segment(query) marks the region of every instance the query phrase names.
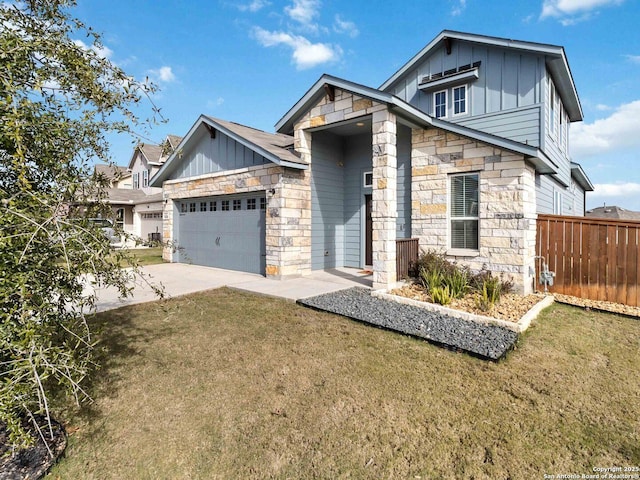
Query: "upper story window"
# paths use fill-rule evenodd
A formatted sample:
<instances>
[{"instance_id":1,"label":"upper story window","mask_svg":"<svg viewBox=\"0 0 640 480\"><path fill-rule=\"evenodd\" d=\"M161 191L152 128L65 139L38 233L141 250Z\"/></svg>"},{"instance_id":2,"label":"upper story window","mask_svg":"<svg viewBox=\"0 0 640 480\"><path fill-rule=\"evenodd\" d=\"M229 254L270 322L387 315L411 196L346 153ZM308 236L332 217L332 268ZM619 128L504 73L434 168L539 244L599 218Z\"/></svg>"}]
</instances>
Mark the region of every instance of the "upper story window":
<instances>
[{"instance_id":1,"label":"upper story window","mask_svg":"<svg viewBox=\"0 0 640 480\"><path fill-rule=\"evenodd\" d=\"M556 132L557 113L556 110L556 91L553 82L549 76L548 83L548 106L549 116L548 120L549 128L549 135L554 136Z\"/></svg>"},{"instance_id":2,"label":"upper story window","mask_svg":"<svg viewBox=\"0 0 640 480\"><path fill-rule=\"evenodd\" d=\"M449 207L450 215L450 244L452 249L457 249L478 250L479 246L479 174L468 174L452 175L450 178L450 203Z\"/></svg>"},{"instance_id":3,"label":"upper story window","mask_svg":"<svg viewBox=\"0 0 640 480\"><path fill-rule=\"evenodd\" d=\"M149 186L149 170L146 170L146 169L142 171L142 184L143 188L145 188Z\"/></svg>"},{"instance_id":4,"label":"upper story window","mask_svg":"<svg viewBox=\"0 0 640 480\"><path fill-rule=\"evenodd\" d=\"M135 173L132 175L132 179L133 189L138 189L140 188L139 181L139 173Z\"/></svg>"},{"instance_id":5,"label":"upper story window","mask_svg":"<svg viewBox=\"0 0 640 480\"><path fill-rule=\"evenodd\" d=\"M433 96L434 102L434 116L437 118L441 118L446 117L447 111L447 90L442 91L434 92Z\"/></svg>"},{"instance_id":6,"label":"upper story window","mask_svg":"<svg viewBox=\"0 0 640 480\"><path fill-rule=\"evenodd\" d=\"M462 86L453 88L453 99L454 115L459 115L467 113L467 89L466 84Z\"/></svg>"}]
</instances>

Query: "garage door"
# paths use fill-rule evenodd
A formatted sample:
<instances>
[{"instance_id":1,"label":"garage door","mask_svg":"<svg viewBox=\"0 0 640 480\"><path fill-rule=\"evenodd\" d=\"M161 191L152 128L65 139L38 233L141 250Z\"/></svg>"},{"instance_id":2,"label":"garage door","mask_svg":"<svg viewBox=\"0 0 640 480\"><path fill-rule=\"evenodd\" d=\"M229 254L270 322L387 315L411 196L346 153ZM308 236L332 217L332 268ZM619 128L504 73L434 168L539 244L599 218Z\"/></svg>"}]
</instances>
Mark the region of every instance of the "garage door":
<instances>
[{"instance_id":1,"label":"garage door","mask_svg":"<svg viewBox=\"0 0 640 480\"><path fill-rule=\"evenodd\" d=\"M263 192L250 195L234 195L180 200L178 204L178 220L174 237L179 247L177 255L180 262L261 274L265 274L266 257L265 238L265 224L266 202Z\"/></svg>"}]
</instances>

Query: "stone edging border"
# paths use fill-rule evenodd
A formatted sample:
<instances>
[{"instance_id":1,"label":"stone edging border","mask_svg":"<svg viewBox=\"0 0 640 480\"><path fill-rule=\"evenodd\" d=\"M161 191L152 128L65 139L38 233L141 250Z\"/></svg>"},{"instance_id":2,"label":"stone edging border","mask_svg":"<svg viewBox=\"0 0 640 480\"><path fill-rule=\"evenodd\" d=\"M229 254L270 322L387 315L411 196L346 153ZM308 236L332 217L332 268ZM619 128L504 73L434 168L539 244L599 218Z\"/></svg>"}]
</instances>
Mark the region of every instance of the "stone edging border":
<instances>
[{"instance_id":1,"label":"stone edging border","mask_svg":"<svg viewBox=\"0 0 640 480\"><path fill-rule=\"evenodd\" d=\"M371 295L379 298L397 302L398 303L409 305L444 314L453 317L485 325L493 325L505 328L513 331L517 333L522 333L527 330L531 323L543 309L554 303L554 296L548 295L535 305L516 323L486 316L479 315L452 309L447 307L419 301L396 295L392 295L385 290L374 290Z\"/></svg>"}]
</instances>

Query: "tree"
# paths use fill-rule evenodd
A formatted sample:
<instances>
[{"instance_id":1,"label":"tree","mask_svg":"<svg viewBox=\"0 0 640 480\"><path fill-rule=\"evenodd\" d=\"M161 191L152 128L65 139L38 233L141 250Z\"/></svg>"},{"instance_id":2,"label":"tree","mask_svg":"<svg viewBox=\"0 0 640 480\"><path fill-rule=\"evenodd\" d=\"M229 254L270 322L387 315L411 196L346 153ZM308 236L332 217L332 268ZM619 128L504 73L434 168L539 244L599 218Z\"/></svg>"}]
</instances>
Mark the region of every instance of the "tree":
<instances>
[{"instance_id":1,"label":"tree","mask_svg":"<svg viewBox=\"0 0 640 480\"><path fill-rule=\"evenodd\" d=\"M114 254L105 235L85 220L104 209L103 183L89 174L95 161L110 162L107 134L113 132L132 133L159 118L159 112L151 102L152 117L143 121L135 115L136 105L147 102L155 89L154 85L134 80L102 54L104 50L98 34L70 14L76 0L23 0L19 2L0 3L0 406L0 421L6 423L13 445L27 445L33 440L20 423L26 419L33 422L36 415L44 415L50 423L50 400L52 393L62 390L79 401L88 397L81 385L91 369L94 341L86 315L95 304L95 296L83 294L86 279L94 279L98 284L116 286L122 295L127 295L129 274L120 268L122 253ZM74 219L69 210L70 205L82 205L86 214Z\"/></svg>"}]
</instances>

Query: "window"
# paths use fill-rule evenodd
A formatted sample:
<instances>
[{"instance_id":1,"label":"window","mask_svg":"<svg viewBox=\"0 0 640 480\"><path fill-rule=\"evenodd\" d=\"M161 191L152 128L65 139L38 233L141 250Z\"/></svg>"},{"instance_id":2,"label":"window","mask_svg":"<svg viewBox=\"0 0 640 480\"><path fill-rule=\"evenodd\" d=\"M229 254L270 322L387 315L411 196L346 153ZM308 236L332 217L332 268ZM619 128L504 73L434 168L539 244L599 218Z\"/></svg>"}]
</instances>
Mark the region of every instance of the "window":
<instances>
[{"instance_id":1,"label":"window","mask_svg":"<svg viewBox=\"0 0 640 480\"><path fill-rule=\"evenodd\" d=\"M254 198L249 198L247 201L247 210L255 210L256 208L256 199Z\"/></svg>"},{"instance_id":2,"label":"window","mask_svg":"<svg viewBox=\"0 0 640 480\"><path fill-rule=\"evenodd\" d=\"M193 202L189 204L189 212L195 212L196 210L196 204L197 203Z\"/></svg>"},{"instance_id":3,"label":"window","mask_svg":"<svg viewBox=\"0 0 640 480\"><path fill-rule=\"evenodd\" d=\"M227 200L222 200L221 203L221 210L224 211L228 211L230 210L229 205L229 201Z\"/></svg>"},{"instance_id":4,"label":"window","mask_svg":"<svg viewBox=\"0 0 640 480\"><path fill-rule=\"evenodd\" d=\"M116 210L115 225L118 227L122 229L124 228L125 218L125 212L124 208L119 208Z\"/></svg>"},{"instance_id":5,"label":"window","mask_svg":"<svg viewBox=\"0 0 640 480\"><path fill-rule=\"evenodd\" d=\"M554 190L553 207L553 213L556 215L562 215L563 211L562 206L562 196L560 191L556 190Z\"/></svg>"},{"instance_id":6,"label":"window","mask_svg":"<svg viewBox=\"0 0 640 480\"><path fill-rule=\"evenodd\" d=\"M437 118L441 118L446 116L447 110L447 90L434 93L434 116Z\"/></svg>"},{"instance_id":7,"label":"window","mask_svg":"<svg viewBox=\"0 0 640 480\"><path fill-rule=\"evenodd\" d=\"M181 203L181 213L186 213L187 211L187 204L185 203Z\"/></svg>"},{"instance_id":8,"label":"window","mask_svg":"<svg viewBox=\"0 0 640 480\"><path fill-rule=\"evenodd\" d=\"M264 211L265 209L266 211L266 198L262 197L260 199L260 210Z\"/></svg>"},{"instance_id":9,"label":"window","mask_svg":"<svg viewBox=\"0 0 640 480\"><path fill-rule=\"evenodd\" d=\"M233 202L233 210L241 210L241 200L239 199L234 199Z\"/></svg>"},{"instance_id":10,"label":"window","mask_svg":"<svg viewBox=\"0 0 640 480\"><path fill-rule=\"evenodd\" d=\"M364 172L363 177L363 187L368 188L372 187L373 183L373 173L371 172Z\"/></svg>"},{"instance_id":11,"label":"window","mask_svg":"<svg viewBox=\"0 0 640 480\"><path fill-rule=\"evenodd\" d=\"M213 212L217 211L217 202L215 201L210 201L209 209Z\"/></svg>"},{"instance_id":12,"label":"window","mask_svg":"<svg viewBox=\"0 0 640 480\"><path fill-rule=\"evenodd\" d=\"M139 189L139 173L134 173L132 177L133 179L133 189Z\"/></svg>"},{"instance_id":13,"label":"window","mask_svg":"<svg viewBox=\"0 0 640 480\"><path fill-rule=\"evenodd\" d=\"M143 188L144 188L148 187L149 183L149 170L143 170L142 173L142 184Z\"/></svg>"},{"instance_id":14,"label":"window","mask_svg":"<svg viewBox=\"0 0 640 480\"><path fill-rule=\"evenodd\" d=\"M450 177L450 208L451 230L451 248L456 249L464 249L477 250L479 245L478 229L479 219L478 215L479 197L479 174L465 174L463 175L455 175Z\"/></svg>"},{"instance_id":15,"label":"window","mask_svg":"<svg viewBox=\"0 0 640 480\"><path fill-rule=\"evenodd\" d=\"M466 94L467 90L466 85L462 85L464 86L457 87L453 89L453 99L454 115L466 114L467 110L466 105L467 105L466 98Z\"/></svg>"},{"instance_id":16,"label":"window","mask_svg":"<svg viewBox=\"0 0 640 480\"><path fill-rule=\"evenodd\" d=\"M202 212L206 212L207 210L207 202L200 202L200 211Z\"/></svg>"},{"instance_id":17,"label":"window","mask_svg":"<svg viewBox=\"0 0 640 480\"><path fill-rule=\"evenodd\" d=\"M548 105L549 111L549 117L548 121L549 125L549 133L551 136L555 136L556 120L556 96L555 87L550 77L549 77L548 81L549 99Z\"/></svg>"}]
</instances>

